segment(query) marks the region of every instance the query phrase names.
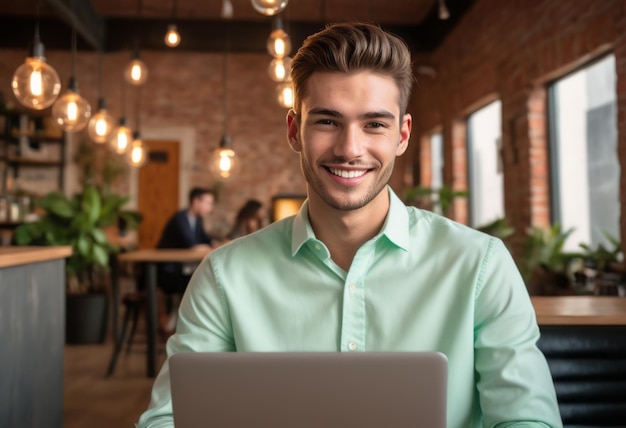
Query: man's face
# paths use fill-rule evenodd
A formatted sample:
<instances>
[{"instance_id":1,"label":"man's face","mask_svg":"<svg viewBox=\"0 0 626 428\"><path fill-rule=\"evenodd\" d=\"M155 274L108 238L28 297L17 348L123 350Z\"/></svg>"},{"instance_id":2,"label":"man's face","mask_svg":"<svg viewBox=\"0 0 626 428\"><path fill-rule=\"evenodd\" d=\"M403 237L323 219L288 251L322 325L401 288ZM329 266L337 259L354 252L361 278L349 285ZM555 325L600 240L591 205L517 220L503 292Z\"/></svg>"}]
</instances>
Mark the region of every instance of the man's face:
<instances>
[{"instance_id":1,"label":"man's face","mask_svg":"<svg viewBox=\"0 0 626 428\"><path fill-rule=\"evenodd\" d=\"M209 193L201 195L200 197L194 199L192 205L192 211L197 215L203 217L207 215L213 210L214 202L214 198L212 194Z\"/></svg>"},{"instance_id":2,"label":"man's face","mask_svg":"<svg viewBox=\"0 0 626 428\"><path fill-rule=\"evenodd\" d=\"M294 150L300 153L301 166L309 186L309 199L319 198L332 208L342 210L354 210L364 207L384 189L392 173L395 157L405 152L410 134L411 118L408 114L400 118L399 91L393 79L384 75L364 71L353 74L320 72L312 74L307 83L307 94L301 101L299 119L290 114L288 118L288 134L290 144Z\"/></svg>"}]
</instances>

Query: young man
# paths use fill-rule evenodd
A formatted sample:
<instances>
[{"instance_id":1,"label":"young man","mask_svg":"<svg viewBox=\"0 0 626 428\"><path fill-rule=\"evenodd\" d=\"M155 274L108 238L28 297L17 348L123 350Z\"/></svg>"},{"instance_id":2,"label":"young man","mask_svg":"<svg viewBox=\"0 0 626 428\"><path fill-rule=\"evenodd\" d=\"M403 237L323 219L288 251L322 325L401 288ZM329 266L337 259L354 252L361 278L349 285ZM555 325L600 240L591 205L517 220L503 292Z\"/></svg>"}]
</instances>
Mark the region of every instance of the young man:
<instances>
[{"instance_id":1,"label":"young man","mask_svg":"<svg viewBox=\"0 0 626 428\"><path fill-rule=\"evenodd\" d=\"M182 303L177 333L168 341L168 353L203 351L316 351L339 352L378 351L441 351L449 358L448 423L450 427L506 426L561 427L554 389L545 359L535 345L539 332L528 293L514 263L501 241L431 213L405 206L387 185L396 158L405 152L411 131L411 116L405 113L412 81L410 54L404 42L374 26L362 24L336 24L307 39L291 63L296 105L287 118L289 144L300 156L301 166L307 181L308 199L298 214L211 253L196 271ZM167 362L155 383L150 408L141 418L139 427L171 426L171 413Z\"/></svg>"}]
</instances>

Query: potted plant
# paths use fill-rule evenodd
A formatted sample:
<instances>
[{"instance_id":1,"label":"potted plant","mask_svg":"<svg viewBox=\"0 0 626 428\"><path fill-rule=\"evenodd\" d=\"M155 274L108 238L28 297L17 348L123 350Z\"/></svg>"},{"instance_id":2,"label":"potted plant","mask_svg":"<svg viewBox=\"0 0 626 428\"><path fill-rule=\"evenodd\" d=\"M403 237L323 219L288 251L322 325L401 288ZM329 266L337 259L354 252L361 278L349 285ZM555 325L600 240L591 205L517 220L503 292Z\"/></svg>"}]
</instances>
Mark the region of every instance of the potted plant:
<instances>
[{"instance_id":1,"label":"potted plant","mask_svg":"<svg viewBox=\"0 0 626 428\"><path fill-rule=\"evenodd\" d=\"M468 197L468 191L455 191L450 187L445 185L437 189L429 187L417 186L405 188L403 192L403 198L406 203L415 206L419 208L431 210L445 215L452 206L454 199L458 197Z\"/></svg>"},{"instance_id":2,"label":"potted plant","mask_svg":"<svg viewBox=\"0 0 626 428\"><path fill-rule=\"evenodd\" d=\"M67 283L66 330L66 343L100 343L104 340L106 333L108 306L107 290L109 259L110 255L117 252L118 248L110 243L104 231L105 227L115 225L121 218L132 228L137 226L141 218L139 213L122 209L128 199L103 190L93 185L87 185L81 192L69 198L60 192L51 192L38 201L38 206L45 212L38 221L19 226L15 231L15 240L18 245L67 245L72 247L73 253L66 263Z\"/></svg>"},{"instance_id":3,"label":"potted plant","mask_svg":"<svg viewBox=\"0 0 626 428\"><path fill-rule=\"evenodd\" d=\"M560 224L556 223L546 229L535 227L529 229L523 258L520 269L525 280L530 294L535 295L552 295L575 294L569 272L571 261L581 256L577 253L565 252L563 248L566 241L574 229L563 231Z\"/></svg>"}]
</instances>

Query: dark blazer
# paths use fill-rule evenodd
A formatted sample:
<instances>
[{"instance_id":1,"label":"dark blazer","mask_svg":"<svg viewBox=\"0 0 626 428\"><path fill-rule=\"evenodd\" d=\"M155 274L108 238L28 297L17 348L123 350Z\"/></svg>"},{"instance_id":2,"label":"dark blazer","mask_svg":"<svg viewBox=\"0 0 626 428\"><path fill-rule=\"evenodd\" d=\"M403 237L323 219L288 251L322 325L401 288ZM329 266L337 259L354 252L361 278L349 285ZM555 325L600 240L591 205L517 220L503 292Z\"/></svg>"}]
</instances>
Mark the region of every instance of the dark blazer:
<instances>
[{"instance_id":1,"label":"dark blazer","mask_svg":"<svg viewBox=\"0 0 626 428\"><path fill-rule=\"evenodd\" d=\"M197 217L195 230L192 230L188 218L188 210L185 209L178 212L169 220L164 229L157 245L158 248L190 248L195 245L200 244L206 244L210 245L212 242L212 237L206 234L203 225L203 221L201 217Z\"/></svg>"},{"instance_id":2,"label":"dark blazer","mask_svg":"<svg viewBox=\"0 0 626 428\"><path fill-rule=\"evenodd\" d=\"M163 231L157 246L159 248L190 248L195 245L200 244L206 244L211 245L213 239L204 230L202 218L197 217L195 227L192 231L188 218L188 210L185 209L178 212L168 221ZM183 274L183 265L179 263L160 263L158 266L158 274L157 283L167 294L184 292L190 276Z\"/></svg>"}]
</instances>

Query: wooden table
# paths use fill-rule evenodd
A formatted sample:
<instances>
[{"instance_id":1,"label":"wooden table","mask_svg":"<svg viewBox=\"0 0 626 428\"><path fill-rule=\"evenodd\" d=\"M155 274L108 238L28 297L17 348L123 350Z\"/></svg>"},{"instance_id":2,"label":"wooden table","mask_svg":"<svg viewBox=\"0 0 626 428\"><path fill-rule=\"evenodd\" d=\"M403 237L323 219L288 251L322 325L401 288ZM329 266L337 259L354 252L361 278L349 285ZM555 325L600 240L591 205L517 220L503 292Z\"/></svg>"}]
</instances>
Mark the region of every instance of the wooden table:
<instances>
[{"instance_id":1,"label":"wooden table","mask_svg":"<svg viewBox=\"0 0 626 428\"><path fill-rule=\"evenodd\" d=\"M199 263L211 251L184 249L145 249L118 254L117 259L122 262L140 263L145 266L145 289L148 301L148 308L146 312L147 332L147 377L154 377L156 374L156 351L157 329L157 263ZM117 326L118 319L117 309L119 297L119 282L117 274L113 273L113 297L114 303L113 308L114 326L113 328L116 339L119 333Z\"/></svg>"},{"instance_id":2,"label":"wooden table","mask_svg":"<svg viewBox=\"0 0 626 428\"><path fill-rule=\"evenodd\" d=\"M622 297L598 296L560 296L556 297L533 296L531 299L536 313L538 325L626 325L626 298Z\"/></svg>"}]
</instances>

